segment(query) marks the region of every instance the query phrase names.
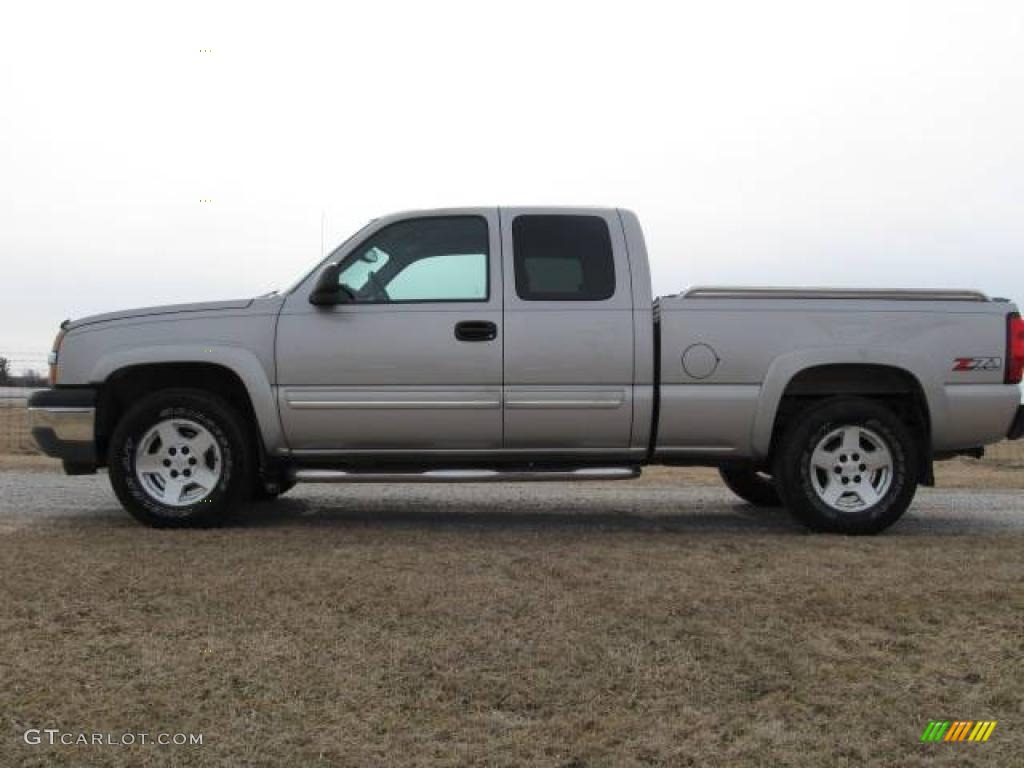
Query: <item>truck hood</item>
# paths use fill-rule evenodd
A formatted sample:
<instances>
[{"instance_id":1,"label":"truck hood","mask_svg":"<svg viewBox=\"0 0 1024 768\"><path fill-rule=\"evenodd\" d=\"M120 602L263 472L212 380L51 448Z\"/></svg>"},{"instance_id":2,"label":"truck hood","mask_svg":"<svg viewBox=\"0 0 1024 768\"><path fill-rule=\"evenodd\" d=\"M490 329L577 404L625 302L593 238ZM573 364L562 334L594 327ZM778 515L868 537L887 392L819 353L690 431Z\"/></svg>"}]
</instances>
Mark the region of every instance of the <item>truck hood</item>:
<instances>
[{"instance_id":1,"label":"truck hood","mask_svg":"<svg viewBox=\"0 0 1024 768\"><path fill-rule=\"evenodd\" d=\"M71 330L85 326L107 322L155 316L203 312L212 312L228 310L241 310L250 307L256 299L241 299L225 301L190 303L138 308L94 315L70 321L66 321L63 327L67 330Z\"/></svg>"}]
</instances>

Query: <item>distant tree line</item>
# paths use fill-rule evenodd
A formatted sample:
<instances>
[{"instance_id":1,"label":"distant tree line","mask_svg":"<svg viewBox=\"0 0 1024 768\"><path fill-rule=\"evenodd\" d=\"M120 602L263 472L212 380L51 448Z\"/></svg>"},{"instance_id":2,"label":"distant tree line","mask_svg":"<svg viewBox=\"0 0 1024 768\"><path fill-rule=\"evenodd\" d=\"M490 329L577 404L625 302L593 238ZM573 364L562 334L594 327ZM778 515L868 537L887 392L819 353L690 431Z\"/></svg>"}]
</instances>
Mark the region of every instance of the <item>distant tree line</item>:
<instances>
[{"instance_id":1,"label":"distant tree line","mask_svg":"<svg viewBox=\"0 0 1024 768\"><path fill-rule=\"evenodd\" d=\"M48 381L47 377L33 370L27 370L21 375L12 375L9 361L7 358L0 356L0 386L15 387L44 387L48 386Z\"/></svg>"}]
</instances>

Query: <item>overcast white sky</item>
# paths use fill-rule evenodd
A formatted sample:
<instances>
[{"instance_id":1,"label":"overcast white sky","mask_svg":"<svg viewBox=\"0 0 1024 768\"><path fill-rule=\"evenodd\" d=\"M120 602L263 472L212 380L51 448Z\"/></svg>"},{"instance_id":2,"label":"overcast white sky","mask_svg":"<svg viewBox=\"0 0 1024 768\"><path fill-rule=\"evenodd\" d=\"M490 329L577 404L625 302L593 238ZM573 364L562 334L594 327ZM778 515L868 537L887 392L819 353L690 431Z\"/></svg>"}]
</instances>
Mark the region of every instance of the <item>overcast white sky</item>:
<instances>
[{"instance_id":1,"label":"overcast white sky","mask_svg":"<svg viewBox=\"0 0 1024 768\"><path fill-rule=\"evenodd\" d=\"M972 287L1024 299L1024 2L699 2L375 2L351 3L9 3L0 26L0 354L42 358L61 319L124 307L252 295L286 285L320 256L321 212L326 211L329 243L336 243L373 216L404 208L485 204L599 204L633 208L645 224L658 294L706 283Z\"/></svg>"}]
</instances>

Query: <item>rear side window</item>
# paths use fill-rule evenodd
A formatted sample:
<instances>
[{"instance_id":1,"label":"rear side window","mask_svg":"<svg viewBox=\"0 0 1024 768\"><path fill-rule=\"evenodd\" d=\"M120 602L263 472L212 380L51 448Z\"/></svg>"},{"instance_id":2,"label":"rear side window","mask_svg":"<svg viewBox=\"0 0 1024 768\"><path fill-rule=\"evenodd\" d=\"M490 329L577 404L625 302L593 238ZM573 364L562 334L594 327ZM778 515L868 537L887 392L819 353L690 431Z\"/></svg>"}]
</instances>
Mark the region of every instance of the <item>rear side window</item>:
<instances>
[{"instance_id":1,"label":"rear side window","mask_svg":"<svg viewBox=\"0 0 1024 768\"><path fill-rule=\"evenodd\" d=\"M531 301L599 301L608 299L615 293L615 276L611 240L605 219L597 216L575 215L538 215L518 215L512 225L516 290L520 299Z\"/></svg>"}]
</instances>

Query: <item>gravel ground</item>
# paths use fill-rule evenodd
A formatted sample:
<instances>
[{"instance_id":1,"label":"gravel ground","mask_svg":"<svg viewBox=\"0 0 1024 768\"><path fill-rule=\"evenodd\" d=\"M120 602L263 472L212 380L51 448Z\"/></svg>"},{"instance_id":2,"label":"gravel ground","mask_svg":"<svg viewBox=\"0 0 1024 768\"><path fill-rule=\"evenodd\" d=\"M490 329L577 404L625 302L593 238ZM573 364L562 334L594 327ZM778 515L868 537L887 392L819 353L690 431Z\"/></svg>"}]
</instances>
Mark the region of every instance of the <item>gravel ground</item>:
<instances>
[{"instance_id":1,"label":"gravel ground","mask_svg":"<svg viewBox=\"0 0 1024 768\"><path fill-rule=\"evenodd\" d=\"M761 511L741 502L720 486L708 484L706 476L698 476L699 485L687 485L662 474L638 481L611 483L400 485L300 485L278 502L255 505L240 514L238 525L248 527L274 526L301 527L389 526L431 528L569 528L618 530L767 532L788 533L800 530L782 511ZM135 525L115 499L104 474L72 478L52 472L28 470L0 471L0 531L62 524L85 528ZM1024 491L1011 489L983 490L922 488L912 509L889 535L1024 531Z\"/></svg>"}]
</instances>

